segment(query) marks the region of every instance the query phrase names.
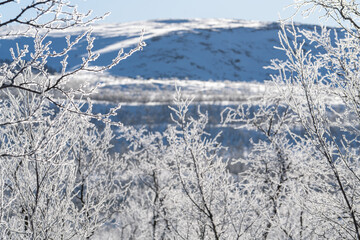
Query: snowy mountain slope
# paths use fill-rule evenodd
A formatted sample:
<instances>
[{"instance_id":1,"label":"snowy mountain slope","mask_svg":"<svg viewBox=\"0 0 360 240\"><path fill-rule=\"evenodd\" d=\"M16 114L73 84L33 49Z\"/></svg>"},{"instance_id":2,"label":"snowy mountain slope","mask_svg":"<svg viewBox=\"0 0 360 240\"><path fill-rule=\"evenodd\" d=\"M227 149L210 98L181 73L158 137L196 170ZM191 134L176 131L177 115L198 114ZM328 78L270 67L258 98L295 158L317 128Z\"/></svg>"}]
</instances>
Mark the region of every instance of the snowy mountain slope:
<instances>
[{"instance_id":1,"label":"snowy mountain slope","mask_svg":"<svg viewBox=\"0 0 360 240\"><path fill-rule=\"evenodd\" d=\"M284 53L272 47L278 44L277 35L279 27L277 23L223 19L195 19L191 20L158 20L117 24L93 25L93 34L96 38L94 50L102 55L95 64L102 65L111 62L112 58L116 56L118 50L122 48L127 50L138 43L143 28L144 32L144 39L147 45L144 50L135 54L110 70L110 74L116 76L122 76L134 78L157 79L167 78L208 80L257 81L261 82L269 77L271 71L262 68L270 63L270 59L276 58L285 59ZM85 30L77 28L69 32L60 32L52 33L46 41L52 41L52 50L61 50L65 45L65 35L71 35L72 39ZM16 39L6 39L0 40L1 60L10 59L9 47L16 48L15 41L21 46L25 44L32 45L32 39L23 37ZM69 54L69 66L73 67L79 64L86 49L86 42L84 38L79 45ZM48 66L60 70L59 59L49 61ZM314 27L308 25L300 27Z\"/></svg>"},{"instance_id":2,"label":"snowy mountain slope","mask_svg":"<svg viewBox=\"0 0 360 240\"><path fill-rule=\"evenodd\" d=\"M269 78L270 70L263 68L274 58L285 59L284 53L272 47L278 44L279 25L275 23L221 19L209 19L205 20L195 19L193 20L159 20L118 24L97 25L93 26L93 34L96 38L94 50L102 55L95 64L102 65L109 63L121 48L129 49L138 43L143 28L145 31L144 40L147 44L143 51L138 52L115 67L110 72L103 74L83 73L77 75L66 84L74 88L85 81L89 82L91 88L100 83L96 93L91 96L94 101L93 109L95 113L106 113L112 107L118 104L123 105L114 120L125 124L139 127L144 126L153 131L163 131L170 122L170 110L167 106L171 104L175 91L175 86L181 87L183 95L196 98L190 108L190 115L197 116L197 105L201 105L201 110L208 113L209 119L208 132L215 136L219 131L223 132L221 141L224 146L232 146L233 155L242 155L249 146L249 139L257 139L259 134L250 129L242 129L237 133L230 127L221 126L220 114L228 105L235 108L240 104L259 98L268 91L274 92L277 88L265 87L263 81ZM9 47L16 49L16 41L21 46L27 43L31 48L33 39L23 37L15 39L8 38L0 40L0 62L10 58ZM70 32L57 32L50 35L46 41L52 41L52 50L62 50L66 43L65 36L69 34L72 40L86 29L74 29ZM73 67L80 63L81 58L86 51L86 39L69 53L69 67ZM56 59L49 62L49 66L58 70L61 59ZM124 147L122 141L113 142L117 150ZM300 25L301 28L314 28L309 25ZM310 49L311 45L304 48Z\"/></svg>"}]
</instances>

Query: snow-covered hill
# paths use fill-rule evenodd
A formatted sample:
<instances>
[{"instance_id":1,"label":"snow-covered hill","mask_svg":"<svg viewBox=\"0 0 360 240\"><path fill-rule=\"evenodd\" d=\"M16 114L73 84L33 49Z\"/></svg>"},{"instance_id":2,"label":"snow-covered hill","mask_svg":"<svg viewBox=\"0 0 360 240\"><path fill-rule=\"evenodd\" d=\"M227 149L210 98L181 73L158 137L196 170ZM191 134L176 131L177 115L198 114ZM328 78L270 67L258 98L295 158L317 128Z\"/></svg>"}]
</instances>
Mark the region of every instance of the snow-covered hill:
<instances>
[{"instance_id":1,"label":"snow-covered hill","mask_svg":"<svg viewBox=\"0 0 360 240\"><path fill-rule=\"evenodd\" d=\"M144 39L147 45L142 51L135 54L110 70L110 74L116 76L123 76L132 78L155 79L171 78L182 79L246 81L262 81L269 78L271 71L262 68L270 63L270 59L276 58L285 59L284 53L272 47L278 44L277 35L279 28L278 23L223 19L195 19L191 20L158 20L117 24L93 25L93 34L96 38L94 50L102 55L96 64L101 65L111 62L111 59L117 55L117 51L122 48L126 50L137 44L144 28ZM52 41L52 48L60 50L65 46L65 36L70 34L73 38L85 30L77 28L71 31L52 33L47 41ZM24 38L0 40L1 60L10 59L9 47L15 48L15 42L19 42L21 46L25 44L32 45L32 39ZM85 38L69 55L69 66L73 67L80 63L81 57L85 52L86 43ZM58 70L60 69L59 60L55 59L47 64ZM303 27L313 27L305 24Z\"/></svg>"},{"instance_id":2,"label":"snow-covered hill","mask_svg":"<svg viewBox=\"0 0 360 240\"><path fill-rule=\"evenodd\" d=\"M240 104L256 99L268 91L275 92L276 88L266 86L263 82L269 78L269 74L274 73L262 67L270 65L270 60L275 58L286 59L284 53L273 48L278 44L279 24L266 22L220 19L160 20L115 24L97 25L93 26L93 34L96 38L93 50L101 54L96 64L101 66L110 63L120 49L128 50L138 44L142 30L146 31L143 37L147 45L141 52L137 52L105 74L81 73L68 82L69 87L74 87L87 81L90 88L99 85L95 93L91 96L94 101L93 112L106 113L112 107L120 103L122 107L114 120L125 124L139 127L144 126L153 131L163 131L171 122L169 105L171 105L175 90L175 86L180 87L184 96L195 98L189 111L192 116L196 116L198 110L197 105L201 105L201 110L208 113L209 119L208 132L215 135L220 131L224 132L220 140L224 146L232 146L234 153L228 153L235 156L244 154L249 146L249 138L256 140L260 135L250 129L243 129L237 134L232 128L222 126L220 113L228 106L236 108ZM65 36L70 35L72 40L86 29L77 28L70 31L53 33L45 40L52 42L51 46L52 50L62 50L66 44ZM20 46L27 44L31 49L33 39L23 37L15 39L0 39L0 60L10 59L9 47L16 49L16 41ZM87 43L85 39L69 53L69 67L74 67L81 62L81 58L86 52ZM60 69L60 59L54 59L47 64L56 70ZM113 143L118 151L124 146L122 141L117 141ZM309 25L299 25L300 28L314 28ZM311 45L304 48L310 49Z\"/></svg>"}]
</instances>

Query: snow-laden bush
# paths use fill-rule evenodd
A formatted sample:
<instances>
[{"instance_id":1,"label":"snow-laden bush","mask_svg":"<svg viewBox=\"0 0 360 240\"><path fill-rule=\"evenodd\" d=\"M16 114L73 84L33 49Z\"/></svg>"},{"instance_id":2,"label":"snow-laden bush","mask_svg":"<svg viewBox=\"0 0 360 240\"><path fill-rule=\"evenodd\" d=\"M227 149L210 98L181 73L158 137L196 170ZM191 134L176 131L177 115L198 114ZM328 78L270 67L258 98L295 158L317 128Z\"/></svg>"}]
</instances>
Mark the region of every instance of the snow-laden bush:
<instances>
[{"instance_id":1,"label":"snow-laden bush","mask_svg":"<svg viewBox=\"0 0 360 240\"><path fill-rule=\"evenodd\" d=\"M67 0L37 0L27 4L22 1L0 1L1 9L8 4L21 4L19 15L0 22L1 38L22 34L34 37L34 52L27 46L18 46L12 53L13 61L2 63L0 70L0 238L5 239L81 239L104 235L99 229L109 229L123 239L360 239L359 224L360 169L359 165L360 75L359 18L358 3L350 0L295 0L297 8L305 7L305 14L310 14L318 7L324 9L326 16L335 19L344 31L340 37L335 31L324 28L312 31L297 29L293 26L284 25L280 34L280 48L288 57L288 61L273 60L271 68L278 71L272 78L270 91L261 99L235 108L227 108L223 113L224 123L254 129L263 135L260 140L252 142L251 152L242 159L230 161L221 157L224 149L218 141L218 136L212 137L206 132L208 116L199 109L197 116L189 116L188 112L191 101L177 92L172 110L172 123L161 133L126 127L111 120L118 108L111 109L108 114L93 115L91 100L84 99L93 91L84 85L74 89L65 86L80 71L104 71L143 47L142 42L127 54L120 53L108 66L99 68L89 66L99 57L92 52L93 40L89 31L66 40L67 46L59 52L51 51L51 42L46 41L49 32L88 24L94 20L80 13ZM87 55L78 68L67 70L67 53L84 38L88 42ZM115 128L131 144L127 152L120 154L110 154ZM46 63L49 58L61 58L62 71L55 75L49 74ZM239 174L231 174L228 169L237 161L247 167ZM304 49L305 40L320 50L315 54ZM23 28L2 29L14 23L21 24ZM101 122L101 130L94 125Z\"/></svg>"},{"instance_id":2,"label":"snow-laden bush","mask_svg":"<svg viewBox=\"0 0 360 240\"><path fill-rule=\"evenodd\" d=\"M207 115L199 111L197 117L188 116L187 112L191 100L182 97L179 91L175 97L171 118L175 125L170 125L164 133L151 133L143 129L138 131L132 128L127 129L124 134L132 144L127 157L133 164L132 170L133 184L130 188L131 195L128 200L129 208L120 219L121 234L126 239L180 239L184 238L197 239L229 239L241 232L239 224L242 214L237 206L241 206L238 195L240 190L235 182L235 178L230 175L227 169L227 162L219 156L219 152L222 148L216 137L212 138L206 133L205 128L208 120Z\"/></svg>"},{"instance_id":3,"label":"snow-laden bush","mask_svg":"<svg viewBox=\"0 0 360 240\"><path fill-rule=\"evenodd\" d=\"M110 142L114 137L112 127L121 127L121 124L112 122L109 118L114 115L118 107L110 110L109 114L93 115L91 100L84 100L92 90L83 85L73 90L65 86L80 71L97 72L109 69L142 47L142 42L128 53L119 52L118 56L105 67L91 67L90 63L99 57L92 52L93 40L90 29L76 37L67 37L65 49L54 51L51 43L46 37L53 32L70 30L74 27L85 26L98 19L77 12L76 7L66 0L49 0L19 1L11 0L9 1L0 1L0 12L16 4L19 10L16 15L0 19L0 38L9 38L22 35L34 38L34 47L16 45L17 49L11 49L12 61L1 63L0 70L0 232L0 239L70 239L89 238L103 225L111 221L114 214L121 210L123 200L128 192L129 180L123 178L127 165L121 157L110 153L112 147ZM82 58L82 63L78 68L67 69L67 53L83 40L88 42L86 49L87 55ZM60 59L62 67L61 72L55 75L50 74L46 64L49 59ZM105 127L101 131L95 126L94 121L102 122Z\"/></svg>"},{"instance_id":4,"label":"snow-laden bush","mask_svg":"<svg viewBox=\"0 0 360 240\"><path fill-rule=\"evenodd\" d=\"M327 17L334 19L341 28L333 31L324 27L312 31L298 29L292 25L283 25L280 35L280 49L288 56L286 61L273 60L270 68L278 71L278 75L273 75L269 85L277 87L276 91L270 92L260 101L254 102L254 106L245 105L235 109L228 109L223 113L225 123L237 123L241 126L255 128L264 135L264 141L253 142L253 150L243 162L249 167L243 174L243 178L255 196L261 227L256 238L285 239L360 239L360 211L360 188L359 143L360 97L359 79L360 73L360 35L358 2L350 0L311 0L307 1L297 0L294 5L305 14L310 14L320 8ZM319 51L315 54L305 49L305 43L314 44Z\"/></svg>"}]
</instances>

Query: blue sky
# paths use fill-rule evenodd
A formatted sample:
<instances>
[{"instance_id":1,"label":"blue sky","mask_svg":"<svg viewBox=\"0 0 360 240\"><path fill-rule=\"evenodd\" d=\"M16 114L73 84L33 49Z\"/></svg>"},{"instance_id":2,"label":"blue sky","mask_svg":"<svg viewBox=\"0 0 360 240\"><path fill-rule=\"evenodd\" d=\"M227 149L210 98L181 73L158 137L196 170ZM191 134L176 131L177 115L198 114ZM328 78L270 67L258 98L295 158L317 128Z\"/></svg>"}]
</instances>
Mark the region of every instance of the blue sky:
<instances>
[{"instance_id":1,"label":"blue sky","mask_svg":"<svg viewBox=\"0 0 360 240\"><path fill-rule=\"evenodd\" d=\"M79 7L82 10L94 9L94 14L99 15L109 11L113 13L106 20L106 22L122 22L143 20L156 19L166 19L170 18L174 19L185 18L230 18L250 20L273 21L279 20L279 16L286 18L294 14L295 10L292 8L284 9L294 1L292 0L175 0L100 0L75 0ZM317 16L305 19L299 14L295 17L295 21L306 23L319 23Z\"/></svg>"},{"instance_id":2,"label":"blue sky","mask_svg":"<svg viewBox=\"0 0 360 240\"><path fill-rule=\"evenodd\" d=\"M292 8L284 9L294 1L292 0L175 0L86 0L69 0L78 6L80 11L84 12L92 9L94 15L101 15L109 11L112 13L104 22L122 22L157 19L199 18L229 18L250 20L273 21L278 21L280 16L282 19L287 18L294 14L295 10ZM16 3L6 7L0 10L0 13L4 15L3 19L8 16L12 16L19 11L19 7ZM319 22L316 16L305 19L299 14L293 19L298 22L309 23L315 24ZM24 3L30 0L20 0ZM326 25L334 25L332 22Z\"/></svg>"}]
</instances>

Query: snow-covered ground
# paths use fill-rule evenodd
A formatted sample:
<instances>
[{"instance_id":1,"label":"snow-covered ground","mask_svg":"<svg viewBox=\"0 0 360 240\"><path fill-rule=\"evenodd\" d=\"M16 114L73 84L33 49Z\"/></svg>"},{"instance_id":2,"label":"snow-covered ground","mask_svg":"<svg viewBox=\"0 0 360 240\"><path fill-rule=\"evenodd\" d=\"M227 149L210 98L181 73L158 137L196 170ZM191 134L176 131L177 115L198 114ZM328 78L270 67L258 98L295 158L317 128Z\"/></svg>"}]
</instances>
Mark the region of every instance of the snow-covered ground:
<instances>
[{"instance_id":1,"label":"snow-covered ground","mask_svg":"<svg viewBox=\"0 0 360 240\"><path fill-rule=\"evenodd\" d=\"M98 86L94 93L90 96L94 101L101 102L118 103L122 105L152 105L171 104L175 93L176 89L181 89L183 95L194 98L194 103L207 104L215 104L220 105L237 104L246 101L247 99L261 96L265 92L265 87L264 83L254 82L232 82L227 80L223 81L203 80L199 80L159 79L136 79L112 76L107 74L90 74L79 74L68 83L70 87L76 88L77 85L82 84L86 81L90 82L89 89Z\"/></svg>"}]
</instances>

